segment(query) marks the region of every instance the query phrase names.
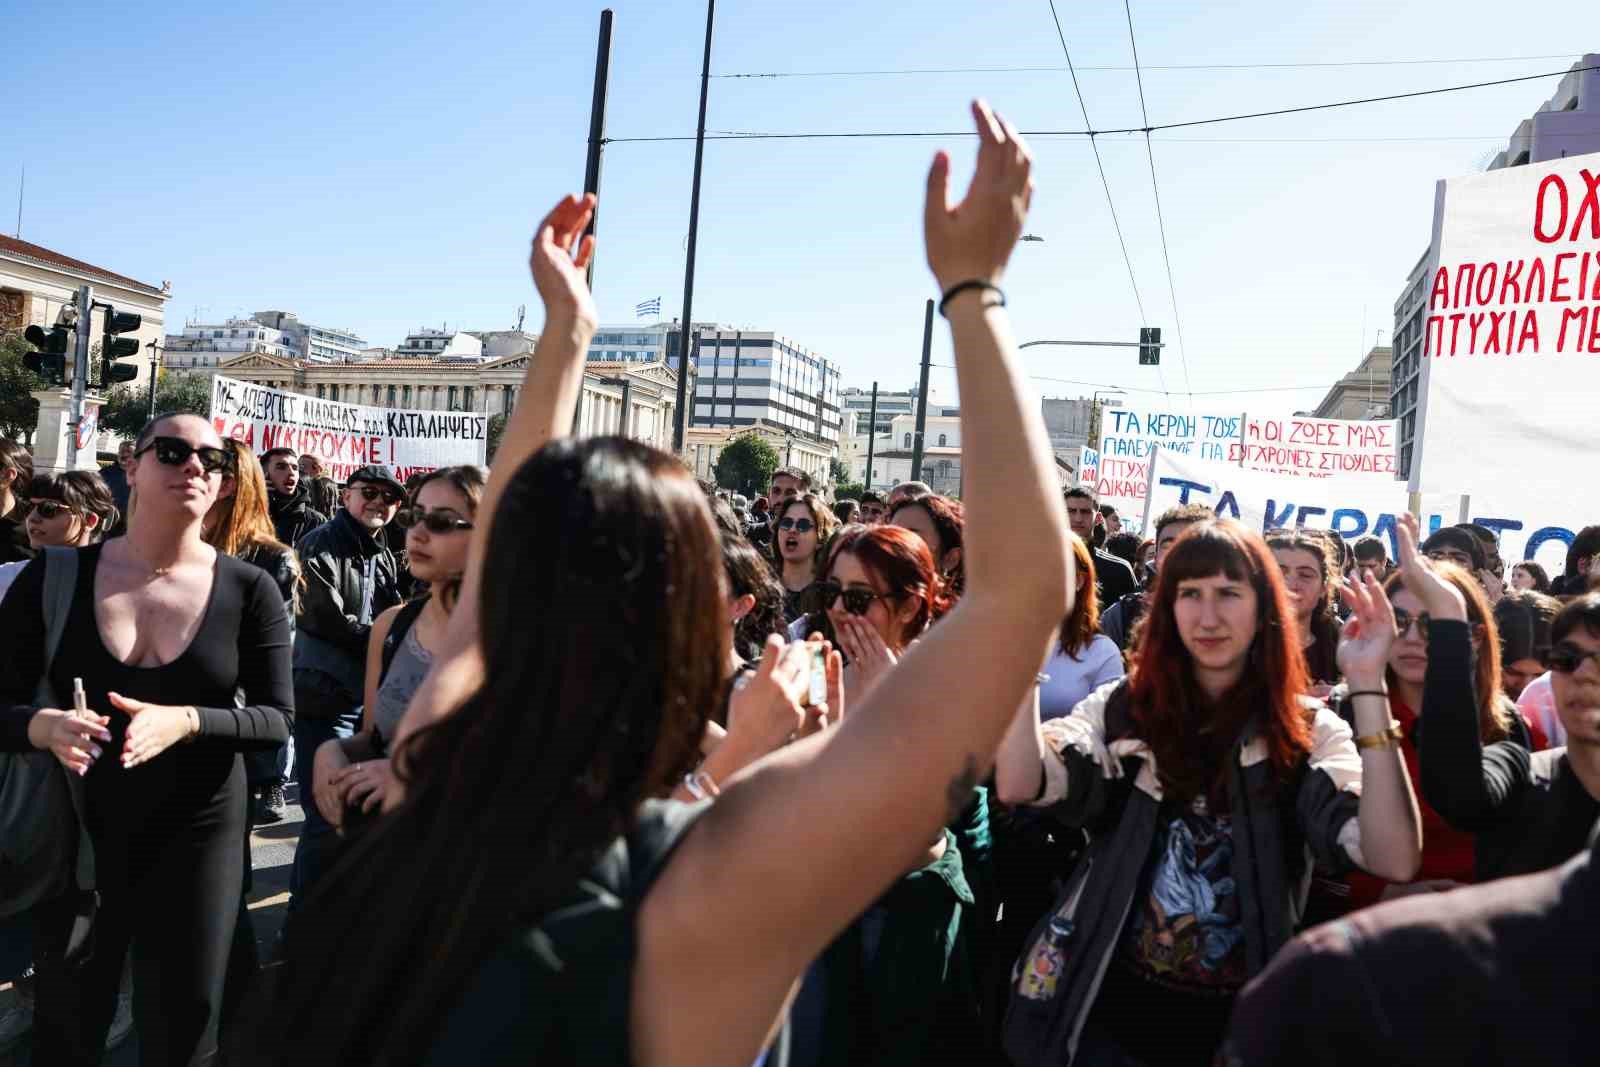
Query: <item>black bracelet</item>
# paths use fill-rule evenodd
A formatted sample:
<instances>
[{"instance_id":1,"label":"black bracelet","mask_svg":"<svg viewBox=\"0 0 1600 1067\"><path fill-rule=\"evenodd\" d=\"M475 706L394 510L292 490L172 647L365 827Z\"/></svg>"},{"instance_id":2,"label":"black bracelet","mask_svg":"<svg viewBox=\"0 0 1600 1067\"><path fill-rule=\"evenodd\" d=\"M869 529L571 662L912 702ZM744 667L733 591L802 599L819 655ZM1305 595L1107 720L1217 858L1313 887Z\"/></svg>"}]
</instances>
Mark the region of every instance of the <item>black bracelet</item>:
<instances>
[{"instance_id":1,"label":"black bracelet","mask_svg":"<svg viewBox=\"0 0 1600 1067\"><path fill-rule=\"evenodd\" d=\"M975 289L993 292L997 295L998 299L997 303L989 306L1006 307L1006 301L1005 294L999 287L987 282L976 279L959 282L944 292L939 303L938 309L941 315L946 317L946 307L952 299L964 292Z\"/></svg>"},{"instance_id":2,"label":"black bracelet","mask_svg":"<svg viewBox=\"0 0 1600 1067\"><path fill-rule=\"evenodd\" d=\"M1356 697L1361 696L1374 696L1384 698L1386 701L1389 695L1387 691L1379 690L1354 690L1346 693L1346 699L1352 700Z\"/></svg>"}]
</instances>

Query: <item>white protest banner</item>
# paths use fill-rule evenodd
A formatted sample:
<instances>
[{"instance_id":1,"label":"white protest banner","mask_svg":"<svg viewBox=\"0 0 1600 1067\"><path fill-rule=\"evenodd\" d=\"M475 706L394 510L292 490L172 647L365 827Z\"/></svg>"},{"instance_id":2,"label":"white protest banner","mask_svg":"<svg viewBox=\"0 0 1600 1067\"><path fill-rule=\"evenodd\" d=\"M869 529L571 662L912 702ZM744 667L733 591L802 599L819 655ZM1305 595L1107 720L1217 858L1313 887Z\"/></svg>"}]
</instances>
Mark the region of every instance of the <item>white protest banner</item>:
<instances>
[{"instance_id":1,"label":"white protest banner","mask_svg":"<svg viewBox=\"0 0 1600 1067\"><path fill-rule=\"evenodd\" d=\"M1392 559L1398 558L1396 518L1408 510L1408 490L1403 482L1380 483L1371 480L1321 479L1250 470L1223 463L1202 461L1161 448L1154 457L1150 487L1149 522L1153 523L1165 509L1185 503L1202 503L1221 517L1236 519L1257 532L1302 526L1334 531L1349 541L1368 533L1384 539ZM1460 496L1429 493L1422 498L1421 526L1425 533L1459 522Z\"/></svg>"},{"instance_id":2,"label":"white protest banner","mask_svg":"<svg viewBox=\"0 0 1600 1067\"><path fill-rule=\"evenodd\" d=\"M1416 445L1410 474L1413 488L1457 488L1473 496L1471 511L1480 515L1477 494L1493 492L1493 517L1524 521L1520 534L1536 541L1540 529L1570 531L1600 520L1600 479L1588 474L1600 387L1600 153L1490 171L1439 183L1436 195L1432 267L1425 281L1428 293ZM1572 519L1571 523L1548 521L1555 510ZM1537 529L1525 517L1545 516ZM1544 542L1533 550L1546 559Z\"/></svg>"},{"instance_id":3,"label":"white protest banner","mask_svg":"<svg viewBox=\"0 0 1600 1067\"><path fill-rule=\"evenodd\" d=\"M1098 475L1094 490L1100 502L1114 505L1121 512L1136 513L1142 507L1147 487L1149 457L1154 447L1209 460L1226 460L1229 445L1238 441L1241 414L1212 414L1127 407L1106 407L1102 411Z\"/></svg>"},{"instance_id":4,"label":"white protest banner","mask_svg":"<svg viewBox=\"0 0 1600 1067\"><path fill-rule=\"evenodd\" d=\"M1274 417L1245 414L1241 442L1230 442L1227 459L1251 469L1311 477L1362 478L1394 482L1399 473L1396 461L1396 420L1338 420L1300 416Z\"/></svg>"},{"instance_id":5,"label":"white protest banner","mask_svg":"<svg viewBox=\"0 0 1600 1067\"><path fill-rule=\"evenodd\" d=\"M1085 446L1080 449L1080 461L1076 485L1093 488L1097 485L1099 478L1099 455L1098 450Z\"/></svg>"},{"instance_id":6,"label":"white protest banner","mask_svg":"<svg viewBox=\"0 0 1600 1067\"><path fill-rule=\"evenodd\" d=\"M1567 506L1564 494L1530 494L1520 486L1491 481L1467 496L1466 518L1495 532L1499 540L1501 557L1508 567L1516 561L1533 560L1540 563L1552 577L1564 572L1567 550L1579 530L1597 520L1593 510Z\"/></svg>"},{"instance_id":7,"label":"white protest banner","mask_svg":"<svg viewBox=\"0 0 1600 1067\"><path fill-rule=\"evenodd\" d=\"M210 417L219 435L236 438L259 454L276 447L287 447L322 460L330 477L341 482L363 464L385 464L403 481L414 473L457 464L484 464L486 453L488 416L478 413L390 409L324 400L215 375L213 379Z\"/></svg>"}]
</instances>

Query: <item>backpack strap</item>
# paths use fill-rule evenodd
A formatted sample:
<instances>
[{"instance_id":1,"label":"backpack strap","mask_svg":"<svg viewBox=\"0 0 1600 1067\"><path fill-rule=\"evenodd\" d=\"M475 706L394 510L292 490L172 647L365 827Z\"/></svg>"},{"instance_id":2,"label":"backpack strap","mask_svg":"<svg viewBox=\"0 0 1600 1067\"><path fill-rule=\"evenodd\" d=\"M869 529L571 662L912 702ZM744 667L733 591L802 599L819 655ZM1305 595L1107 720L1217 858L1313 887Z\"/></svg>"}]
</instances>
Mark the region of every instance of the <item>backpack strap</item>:
<instances>
[{"instance_id":1,"label":"backpack strap","mask_svg":"<svg viewBox=\"0 0 1600 1067\"><path fill-rule=\"evenodd\" d=\"M399 649L401 642L412 627L429 599L429 594L424 594L403 605L398 612L385 637L381 651L380 686L388 673L392 662Z\"/></svg>"},{"instance_id":2,"label":"backpack strap","mask_svg":"<svg viewBox=\"0 0 1600 1067\"><path fill-rule=\"evenodd\" d=\"M50 674L71 610L79 575L79 554L77 549L68 547L45 547L43 557L45 568L41 604L45 635L43 663L35 699L38 706L66 707L66 702L55 690ZM95 865L93 849L86 829L84 788L81 779L63 769L77 822L78 840L75 876L77 886L86 891L95 885Z\"/></svg>"}]
</instances>

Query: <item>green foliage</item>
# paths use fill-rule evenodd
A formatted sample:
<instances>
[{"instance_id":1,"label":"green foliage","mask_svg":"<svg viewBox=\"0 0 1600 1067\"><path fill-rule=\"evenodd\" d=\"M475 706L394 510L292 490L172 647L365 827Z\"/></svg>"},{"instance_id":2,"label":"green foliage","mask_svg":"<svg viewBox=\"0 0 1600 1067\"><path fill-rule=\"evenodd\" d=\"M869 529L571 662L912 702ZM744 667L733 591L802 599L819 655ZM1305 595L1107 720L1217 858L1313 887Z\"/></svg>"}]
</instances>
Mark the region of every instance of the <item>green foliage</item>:
<instances>
[{"instance_id":1,"label":"green foliage","mask_svg":"<svg viewBox=\"0 0 1600 1067\"><path fill-rule=\"evenodd\" d=\"M853 482L841 482L835 486L833 495L836 502L840 500L848 499L859 500L866 488L863 483Z\"/></svg>"},{"instance_id":2,"label":"green foliage","mask_svg":"<svg viewBox=\"0 0 1600 1067\"><path fill-rule=\"evenodd\" d=\"M781 465L779 453L764 437L752 431L735 438L720 452L715 469L716 479L719 487L752 496L764 493L773 471Z\"/></svg>"},{"instance_id":3,"label":"green foliage","mask_svg":"<svg viewBox=\"0 0 1600 1067\"><path fill-rule=\"evenodd\" d=\"M210 414L211 384L207 375L166 372L161 375L156 390L156 412L161 414L184 413L205 416ZM118 385L110 393L100 413L100 425L103 430L128 439L134 438L149 420L149 389Z\"/></svg>"},{"instance_id":4,"label":"green foliage","mask_svg":"<svg viewBox=\"0 0 1600 1067\"><path fill-rule=\"evenodd\" d=\"M500 445L507 422L507 416L503 414L496 414L489 417L487 429L486 463L492 463Z\"/></svg>"},{"instance_id":5,"label":"green foliage","mask_svg":"<svg viewBox=\"0 0 1600 1067\"><path fill-rule=\"evenodd\" d=\"M838 458L834 457L829 460L830 475L829 480L833 485L837 486L847 483L850 477L850 473L848 465Z\"/></svg>"},{"instance_id":6,"label":"green foliage","mask_svg":"<svg viewBox=\"0 0 1600 1067\"><path fill-rule=\"evenodd\" d=\"M32 391L48 388L48 382L27 369L23 362L23 355L33 349L19 333L6 331L0 333L0 434L31 446L37 422L38 403L31 395Z\"/></svg>"}]
</instances>

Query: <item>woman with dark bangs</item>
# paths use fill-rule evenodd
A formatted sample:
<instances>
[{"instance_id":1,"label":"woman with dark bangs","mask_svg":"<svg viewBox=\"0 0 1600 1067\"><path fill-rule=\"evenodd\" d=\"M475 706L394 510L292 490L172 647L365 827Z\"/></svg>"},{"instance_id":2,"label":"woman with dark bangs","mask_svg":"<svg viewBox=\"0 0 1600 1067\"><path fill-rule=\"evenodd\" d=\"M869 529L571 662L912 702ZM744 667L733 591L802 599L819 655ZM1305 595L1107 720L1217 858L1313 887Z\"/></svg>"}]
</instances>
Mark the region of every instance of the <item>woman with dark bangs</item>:
<instances>
[{"instance_id":1,"label":"woman with dark bangs","mask_svg":"<svg viewBox=\"0 0 1600 1067\"><path fill-rule=\"evenodd\" d=\"M1380 687L1393 620L1375 583L1347 589L1355 617L1346 629L1339 656L1351 679L1368 680L1352 695L1358 737L1336 715L1305 697L1306 672L1289 595L1265 541L1233 522L1205 521L1187 530L1161 563L1132 673L1126 681L1103 686L1066 717L1039 724L1027 707L1019 713L1000 750L996 782L1000 797L1044 807L1069 827L1087 829L1091 843L1055 903L1036 926L1014 971L1005 1050L1018 1065L1082 1063L1209 1063L1222 1038L1235 994L1297 932L1313 862L1341 872L1354 864L1395 882L1415 875L1421 846L1416 805Z\"/></svg>"},{"instance_id":2,"label":"woman with dark bangs","mask_svg":"<svg viewBox=\"0 0 1600 1067\"><path fill-rule=\"evenodd\" d=\"M890 524L910 530L920 536L927 545L950 596L957 599L962 585L962 533L965 519L963 506L960 501L936 495L906 500L896 506L887 519Z\"/></svg>"},{"instance_id":3,"label":"woman with dark bangs","mask_svg":"<svg viewBox=\"0 0 1600 1067\"><path fill-rule=\"evenodd\" d=\"M1301 529L1269 531L1266 541L1281 570L1294 612L1300 645L1305 657L1311 683L1310 694L1323 700L1339 680L1339 669L1336 657L1340 626L1335 611L1341 571L1340 559L1330 538L1321 531Z\"/></svg>"}]
</instances>

